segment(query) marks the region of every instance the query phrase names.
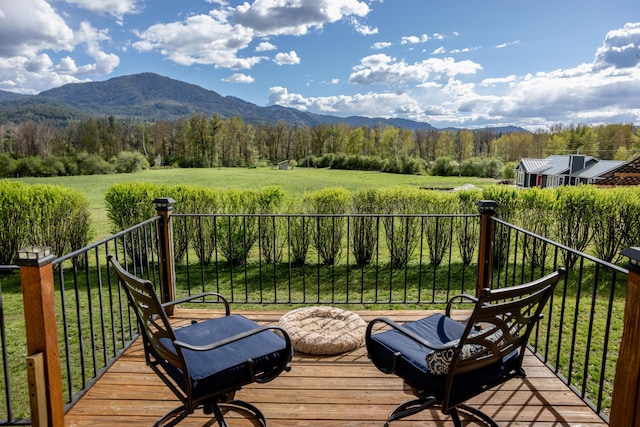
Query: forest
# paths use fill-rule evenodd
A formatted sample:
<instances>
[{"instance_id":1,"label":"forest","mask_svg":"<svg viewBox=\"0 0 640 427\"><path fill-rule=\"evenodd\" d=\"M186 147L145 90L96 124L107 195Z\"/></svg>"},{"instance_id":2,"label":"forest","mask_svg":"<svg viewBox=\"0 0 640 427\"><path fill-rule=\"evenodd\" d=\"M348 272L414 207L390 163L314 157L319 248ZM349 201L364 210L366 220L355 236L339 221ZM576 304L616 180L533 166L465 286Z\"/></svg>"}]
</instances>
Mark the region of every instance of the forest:
<instances>
[{"instance_id":1,"label":"forest","mask_svg":"<svg viewBox=\"0 0 640 427\"><path fill-rule=\"evenodd\" d=\"M164 121L151 122L139 119L118 119L112 116L71 121L59 127L31 120L17 124L11 123L0 124L0 176L63 175L115 172L113 162L123 153L137 153L152 166L193 167L251 167L272 166L283 160L293 160L299 166L327 166L327 157L366 158L378 161L355 162L354 168L376 167L399 173L430 172L439 160L446 159L444 170L440 174L460 174L460 167L480 158L491 158L510 168L522 158L542 158L554 154L580 153L603 159L631 160L640 154L640 132L633 124L579 125L558 125L548 130L529 132L497 133L490 129L473 130L453 129L409 130L394 126L356 127L340 124L323 124L311 126L281 122L277 123L251 124L238 117L226 118L216 114L210 115L194 114L174 122ZM401 160L405 164L410 158L412 167L391 168L387 165ZM78 168L78 164L83 161L93 167ZM19 162L26 158L29 168ZM40 161L49 167L37 167ZM70 167L71 160L77 164Z\"/></svg>"}]
</instances>

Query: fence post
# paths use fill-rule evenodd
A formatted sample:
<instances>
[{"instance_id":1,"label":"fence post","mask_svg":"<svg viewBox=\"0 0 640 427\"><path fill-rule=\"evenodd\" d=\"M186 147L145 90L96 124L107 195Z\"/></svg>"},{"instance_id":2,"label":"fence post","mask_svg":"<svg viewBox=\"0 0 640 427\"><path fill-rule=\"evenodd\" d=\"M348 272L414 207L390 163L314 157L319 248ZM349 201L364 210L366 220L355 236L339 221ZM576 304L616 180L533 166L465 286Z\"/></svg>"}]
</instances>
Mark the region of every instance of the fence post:
<instances>
[{"instance_id":1,"label":"fence post","mask_svg":"<svg viewBox=\"0 0 640 427\"><path fill-rule=\"evenodd\" d=\"M153 201L157 213L160 217L158 229L160 273L161 298L163 303L174 301L176 296L175 283L174 254L171 218L171 213L175 200L171 198L157 198ZM174 307L170 306L166 308L167 316L173 315Z\"/></svg>"},{"instance_id":2,"label":"fence post","mask_svg":"<svg viewBox=\"0 0 640 427\"><path fill-rule=\"evenodd\" d=\"M492 200L481 200L476 203L480 214L480 231L479 242L478 263L477 286L476 294L479 296L482 289L490 287L492 267L493 246L495 222L491 220L491 216L495 215L498 204Z\"/></svg>"},{"instance_id":3,"label":"fence post","mask_svg":"<svg viewBox=\"0 0 640 427\"><path fill-rule=\"evenodd\" d=\"M612 399L610 422L610 426L635 426L640 425L640 354L638 350L640 346L640 247L632 247L624 250L621 255L629 257L627 286L622 339L617 360Z\"/></svg>"},{"instance_id":4,"label":"fence post","mask_svg":"<svg viewBox=\"0 0 640 427\"><path fill-rule=\"evenodd\" d=\"M56 313L52 262L55 258L49 247L37 247L33 246L19 251L15 262L20 268L20 276L22 289L27 345L27 356L32 356L39 353L43 354L44 370L44 384L37 385L41 390L44 386L46 393L46 420L36 413L34 426L64 426L64 405ZM30 400L32 412L38 410L37 396L33 396Z\"/></svg>"}]
</instances>

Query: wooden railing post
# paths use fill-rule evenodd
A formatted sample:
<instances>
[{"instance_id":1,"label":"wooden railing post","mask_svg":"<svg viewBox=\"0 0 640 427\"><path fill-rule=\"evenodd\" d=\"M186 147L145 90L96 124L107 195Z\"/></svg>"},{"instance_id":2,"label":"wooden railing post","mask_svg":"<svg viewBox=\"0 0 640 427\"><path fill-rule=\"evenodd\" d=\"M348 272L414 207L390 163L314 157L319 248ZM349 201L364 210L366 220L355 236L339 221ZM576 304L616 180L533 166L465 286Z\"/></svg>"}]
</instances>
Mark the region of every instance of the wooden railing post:
<instances>
[{"instance_id":1,"label":"wooden railing post","mask_svg":"<svg viewBox=\"0 0 640 427\"><path fill-rule=\"evenodd\" d=\"M174 301L176 296L175 283L174 251L171 218L171 213L175 200L171 198L157 198L153 201L157 213L160 217L158 229L158 238L159 250L161 298L163 303ZM173 306L169 306L166 310L168 316L173 315Z\"/></svg>"},{"instance_id":2,"label":"wooden railing post","mask_svg":"<svg viewBox=\"0 0 640 427\"><path fill-rule=\"evenodd\" d=\"M622 338L617 361L612 400L610 422L610 426L640 426L640 283L640 247L632 247L623 251L622 255L629 257L627 286Z\"/></svg>"},{"instance_id":3,"label":"wooden railing post","mask_svg":"<svg viewBox=\"0 0 640 427\"><path fill-rule=\"evenodd\" d=\"M49 247L30 247L19 251L15 262L20 268L20 276L22 289L27 345L27 356L42 354L44 375L39 376L33 381L40 381L44 380L44 384L30 384L30 386L46 390L46 417L38 407L43 405L34 394L30 399L33 426L64 426L64 405L56 313L52 262L55 258Z\"/></svg>"},{"instance_id":4,"label":"wooden railing post","mask_svg":"<svg viewBox=\"0 0 640 427\"><path fill-rule=\"evenodd\" d=\"M482 289L490 287L491 280L494 232L495 225L491 218L496 213L497 203L491 200L481 200L476 203L480 214L480 229L479 244L478 263L477 286L476 294L479 296Z\"/></svg>"}]
</instances>

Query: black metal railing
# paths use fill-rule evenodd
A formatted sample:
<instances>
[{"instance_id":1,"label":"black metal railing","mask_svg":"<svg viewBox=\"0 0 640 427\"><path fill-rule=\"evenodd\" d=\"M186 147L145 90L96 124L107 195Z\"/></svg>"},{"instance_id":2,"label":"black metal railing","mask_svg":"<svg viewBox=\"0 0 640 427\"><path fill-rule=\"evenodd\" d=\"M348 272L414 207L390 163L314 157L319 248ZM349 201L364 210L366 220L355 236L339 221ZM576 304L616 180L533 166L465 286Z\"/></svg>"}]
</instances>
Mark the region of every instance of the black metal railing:
<instances>
[{"instance_id":1,"label":"black metal railing","mask_svg":"<svg viewBox=\"0 0 640 427\"><path fill-rule=\"evenodd\" d=\"M157 217L53 261L60 355L64 398L67 411L115 361L137 336L137 327L115 278L107 269L106 254L115 254L119 261L134 273L156 283L158 274L157 243ZM0 385L5 397L0 406L0 425L30 424L26 373L24 368L26 352L26 335L22 310L22 298L18 274L3 277L9 286L2 288L0 309L2 350L3 381ZM1 266L0 270L17 270L17 266ZM12 313L7 313L8 306L12 309ZM6 338L9 330L11 338Z\"/></svg>"},{"instance_id":2,"label":"black metal railing","mask_svg":"<svg viewBox=\"0 0 640 427\"><path fill-rule=\"evenodd\" d=\"M443 304L451 295L463 292L474 292L476 284L476 259L479 221L476 215L199 215L172 214L175 258L176 281L179 293L191 294L206 291L222 292L232 303L249 304L346 304L350 305L399 304L406 307L427 304Z\"/></svg>"},{"instance_id":3,"label":"black metal railing","mask_svg":"<svg viewBox=\"0 0 640 427\"><path fill-rule=\"evenodd\" d=\"M478 280L479 215L234 215L226 214L206 215L172 214L171 219L173 242L176 297L207 291L220 292L234 304L280 305L329 304L365 309L375 304L391 308L438 308L456 293L475 293ZM492 217L490 285L496 287L513 285L539 277L563 265L570 271L560 286L529 344L538 357L606 421L621 333L627 270L599 260ZM115 278L106 267L106 254L114 254L124 267L160 287L160 216L54 261L62 372L67 409L74 404L131 343L138 330ZM28 423L28 399L23 379L24 343L5 341L6 328L20 328L20 314L3 311L1 332L5 381L5 407L0 407L0 425ZM7 294L3 281L2 298L20 298L20 284L12 284Z\"/></svg>"},{"instance_id":4,"label":"black metal railing","mask_svg":"<svg viewBox=\"0 0 640 427\"><path fill-rule=\"evenodd\" d=\"M542 361L586 403L604 419L608 421L616 365L622 331L628 270L567 247L493 217L494 222L492 287L510 286L528 281L564 266L568 273L557 288L546 313L530 343L531 348Z\"/></svg>"}]
</instances>

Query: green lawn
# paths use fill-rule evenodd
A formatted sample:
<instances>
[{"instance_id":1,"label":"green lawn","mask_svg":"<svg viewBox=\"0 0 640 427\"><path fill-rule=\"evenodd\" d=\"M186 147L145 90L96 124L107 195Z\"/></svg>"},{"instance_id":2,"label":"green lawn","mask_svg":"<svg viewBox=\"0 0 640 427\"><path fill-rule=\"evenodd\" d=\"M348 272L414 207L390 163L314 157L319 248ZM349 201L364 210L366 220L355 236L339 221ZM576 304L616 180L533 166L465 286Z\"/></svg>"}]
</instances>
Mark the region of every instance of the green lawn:
<instances>
[{"instance_id":1,"label":"green lawn","mask_svg":"<svg viewBox=\"0 0 640 427\"><path fill-rule=\"evenodd\" d=\"M220 168L216 169L152 169L140 173L40 178L22 178L18 180L28 183L39 183L59 185L79 190L88 196L92 212L92 220L97 232L96 238L102 238L111 235L105 209L104 194L113 184L125 182L145 182L168 185L177 184L210 186L223 189L235 188L240 189L254 189L269 185L280 185L288 196L297 197L306 192L328 187L339 186L352 190L401 185L431 188L451 188L469 183L480 187L495 183L496 180L465 177L441 177L418 175L405 175L374 172L298 168L286 171L269 168L248 169L244 168Z\"/></svg>"}]
</instances>

